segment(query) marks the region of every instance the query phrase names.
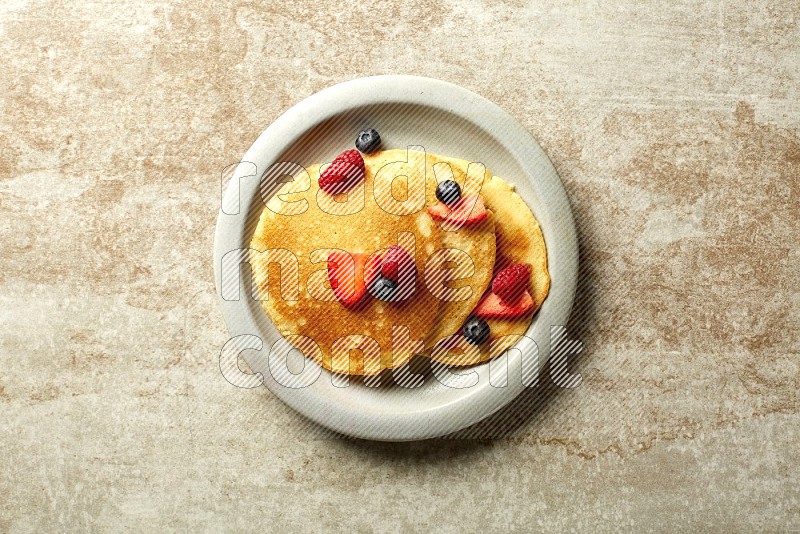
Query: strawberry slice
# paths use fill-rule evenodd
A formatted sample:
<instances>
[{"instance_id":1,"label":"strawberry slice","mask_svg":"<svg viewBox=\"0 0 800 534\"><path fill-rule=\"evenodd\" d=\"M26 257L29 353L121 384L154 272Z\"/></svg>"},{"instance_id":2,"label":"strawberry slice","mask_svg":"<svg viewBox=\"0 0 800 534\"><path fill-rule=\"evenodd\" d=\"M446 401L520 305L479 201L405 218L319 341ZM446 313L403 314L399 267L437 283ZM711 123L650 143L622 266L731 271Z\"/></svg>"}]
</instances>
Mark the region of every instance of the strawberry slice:
<instances>
[{"instance_id":1,"label":"strawberry slice","mask_svg":"<svg viewBox=\"0 0 800 534\"><path fill-rule=\"evenodd\" d=\"M414 261L409 255L406 250L398 245L394 245L388 248L383 258L381 268L381 272L383 276L392 280L398 282L400 278L399 273L408 271L415 268Z\"/></svg>"},{"instance_id":2,"label":"strawberry slice","mask_svg":"<svg viewBox=\"0 0 800 534\"><path fill-rule=\"evenodd\" d=\"M496 275L492 283L492 292L496 294L505 302L514 302L528 286L530 278L531 268L529 264L514 264L499 271Z\"/></svg>"},{"instance_id":3,"label":"strawberry slice","mask_svg":"<svg viewBox=\"0 0 800 534\"><path fill-rule=\"evenodd\" d=\"M429 214L436 220L440 220L460 226L477 223L485 219L487 214L482 198L477 194L463 197L451 207L441 202L427 208Z\"/></svg>"},{"instance_id":4,"label":"strawberry slice","mask_svg":"<svg viewBox=\"0 0 800 534\"><path fill-rule=\"evenodd\" d=\"M529 292L525 291L518 299L511 303L503 302L499 296L493 293L489 293L484 296L478 304L473 312L475 316L482 318L499 318L504 319L520 317L525 314L533 308L534 304L533 298Z\"/></svg>"},{"instance_id":5,"label":"strawberry slice","mask_svg":"<svg viewBox=\"0 0 800 534\"><path fill-rule=\"evenodd\" d=\"M346 307L356 307L367 292L367 287L372 281L380 268L381 259L379 255L371 255L364 253L349 253L339 250L334 250L329 253L327 264L329 281L337 299Z\"/></svg>"}]
</instances>

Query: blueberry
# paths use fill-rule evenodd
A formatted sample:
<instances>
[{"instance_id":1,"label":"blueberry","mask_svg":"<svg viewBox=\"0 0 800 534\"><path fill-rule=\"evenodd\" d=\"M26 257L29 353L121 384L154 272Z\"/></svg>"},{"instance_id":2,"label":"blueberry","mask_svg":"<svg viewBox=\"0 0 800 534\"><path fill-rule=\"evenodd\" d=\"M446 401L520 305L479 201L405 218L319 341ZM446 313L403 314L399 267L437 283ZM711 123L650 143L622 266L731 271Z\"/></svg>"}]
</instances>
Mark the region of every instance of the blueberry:
<instances>
[{"instance_id":1,"label":"blueberry","mask_svg":"<svg viewBox=\"0 0 800 534\"><path fill-rule=\"evenodd\" d=\"M373 296L378 299L384 301L390 301L394 295L398 285L397 282L383 276L378 276L372 283L370 291Z\"/></svg>"},{"instance_id":2,"label":"blueberry","mask_svg":"<svg viewBox=\"0 0 800 534\"><path fill-rule=\"evenodd\" d=\"M490 334L490 327L485 321L476 317L472 317L464 325L462 330L464 335L468 342L477 345L484 343L488 338Z\"/></svg>"},{"instance_id":3,"label":"blueberry","mask_svg":"<svg viewBox=\"0 0 800 534\"><path fill-rule=\"evenodd\" d=\"M377 150L381 144L381 140L380 136L376 130L371 128L361 130L355 142L356 148L363 153L371 153Z\"/></svg>"},{"instance_id":4,"label":"blueberry","mask_svg":"<svg viewBox=\"0 0 800 534\"><path fill-rule=\"evenodd\" d=\"M438 185L436 191L436 197L442 202L447 205L455 204L461 197L461 190L459 185L454 180L445 180Z\"/></svg>"}]
</instances>

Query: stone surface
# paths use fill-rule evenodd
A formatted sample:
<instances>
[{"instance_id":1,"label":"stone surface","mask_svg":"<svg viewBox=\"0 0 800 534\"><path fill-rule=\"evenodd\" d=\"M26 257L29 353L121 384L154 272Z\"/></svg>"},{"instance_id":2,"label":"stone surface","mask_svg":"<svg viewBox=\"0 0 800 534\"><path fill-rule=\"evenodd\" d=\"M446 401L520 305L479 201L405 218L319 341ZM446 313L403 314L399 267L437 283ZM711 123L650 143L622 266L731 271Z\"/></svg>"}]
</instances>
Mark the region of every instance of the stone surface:
<instances>
[{"instance_id":1,"label":"stone surface","mask_svg":"<svg viewBox=\"0 0 800 534\"><path fill-rule=\"evenodd\" d=\"M252 3L8 1L0 4L0 303L0 496L0 532L104 530L241 530L480 531L491 526L514 529L779 531L800 529L800 362L800 199L800 4L796 1L543 2L442 0ZM450 80L493 100L516 116L543 145L563 178L575 210L582 241L582 280L572 330L586 348L572 366L584 379L576 390L540 389L462 438L501 434L501 439L451 439L409 444L379 444L336 439L318 433L264 389L233 388L220 374L217 359L226 334L215 299L211 252L221 169L239 158L265 126L301 98L342 80L378 73L409 73Z\"/></svg>"}]
</instances>

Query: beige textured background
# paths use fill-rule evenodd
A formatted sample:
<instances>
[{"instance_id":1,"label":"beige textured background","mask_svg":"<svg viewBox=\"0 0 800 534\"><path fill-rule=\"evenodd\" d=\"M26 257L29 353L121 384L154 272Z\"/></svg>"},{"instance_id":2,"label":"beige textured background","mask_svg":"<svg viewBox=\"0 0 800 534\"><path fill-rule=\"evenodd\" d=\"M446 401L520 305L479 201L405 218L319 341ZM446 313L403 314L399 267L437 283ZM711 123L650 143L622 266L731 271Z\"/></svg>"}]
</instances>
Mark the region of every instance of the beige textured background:
<instances>
[{"instance_id":1,"label":"beige textured background","mask_svg":"<svg viewBox=\"0 0 800 534\"><path fill-rule=\"evenodd\" d=\"M448 0L366 1L359 3L293 1L241 3L8 0L0 2L0 325L0 531L103 530L236 530L309 529L470 532L490 525L513 529L800 530L799 274L800 76L800 2L790 1L537 2ZM509 437L498 440L453 440L391 445L318 438L268 391L235 389L220 376L216 356L227 337L216 301L210 258L222 167L237 161L265 126L300 99L338 81L376 73L410 73L450 80L492 99L517 117L536 137L556 164L574 204L583 244L582 314L574 324L587 349L573 367L584 375L581 388L526 399L528 410Z\"/></svg>"}]
</instances>

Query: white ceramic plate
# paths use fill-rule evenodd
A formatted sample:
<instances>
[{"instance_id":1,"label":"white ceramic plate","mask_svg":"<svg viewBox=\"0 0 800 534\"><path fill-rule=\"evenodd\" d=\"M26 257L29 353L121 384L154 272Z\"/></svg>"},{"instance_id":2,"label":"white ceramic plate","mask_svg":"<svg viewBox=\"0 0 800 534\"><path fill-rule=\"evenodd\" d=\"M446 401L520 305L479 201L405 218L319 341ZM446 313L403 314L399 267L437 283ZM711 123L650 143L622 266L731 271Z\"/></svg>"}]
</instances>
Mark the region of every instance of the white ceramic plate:
<instances>
[{"instance_id":1,"label":"white ceramic plate","mask_svg":"<svg viewBox=\"0 0 800 534\"><path fill-rule=\"evenodd\" d=\"M284 113L258 137L235 170L224 195L216 229L214 257L216 284L224 317L233 340L226 349L250 347L240 353L252 370L262 375L264 384L288 405L315 422L346 435L368 439L397 441L429 438L447 434L482 420L514 399L530 382L531 374L539 371L549 355L551 326L566 325L576 288L578 255L574 221L564 188L551 162L533 138L514 118L481 96L447 82L420 77L391 75L363 78L335 85L307 98ZM419 388L370 387L355 379L346 387L310 360L270 350L282 338L252 296L246 270L222 265L247 248L263 205L261 189L268 195L273 189L274 173L266 172L276 163L288 161L304 165L330 161L341 151L351 147L358 132L367 126L379 130L385 148L424 147L429 152L485 163L488 169L514 184L541 224L546 242L552 283L550 293L526 334L538 346L538 357L529 342L491 362L439 377L427 375Z\"/></svg>"}]
</instances>

